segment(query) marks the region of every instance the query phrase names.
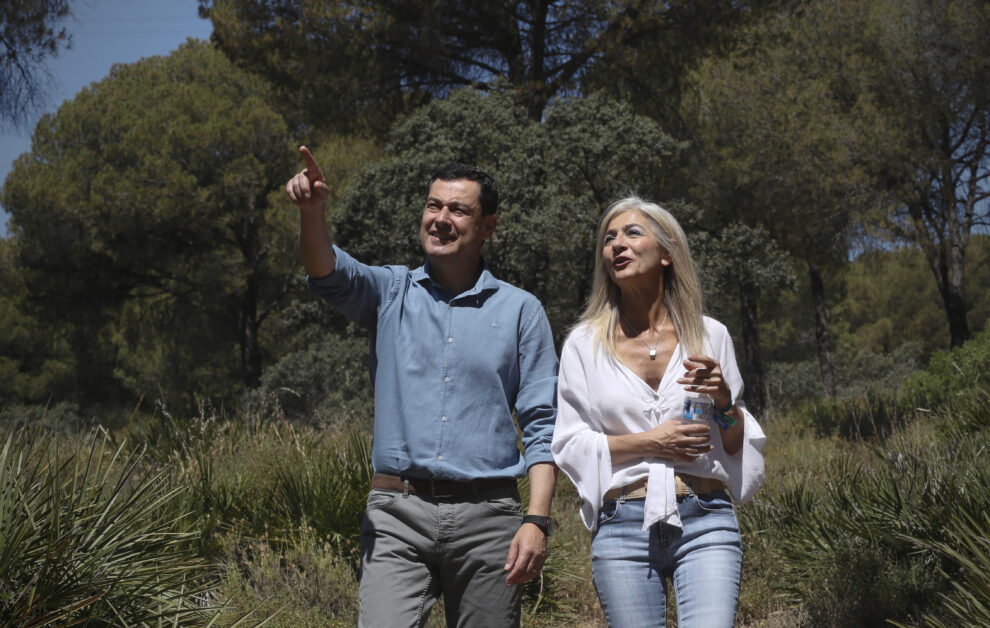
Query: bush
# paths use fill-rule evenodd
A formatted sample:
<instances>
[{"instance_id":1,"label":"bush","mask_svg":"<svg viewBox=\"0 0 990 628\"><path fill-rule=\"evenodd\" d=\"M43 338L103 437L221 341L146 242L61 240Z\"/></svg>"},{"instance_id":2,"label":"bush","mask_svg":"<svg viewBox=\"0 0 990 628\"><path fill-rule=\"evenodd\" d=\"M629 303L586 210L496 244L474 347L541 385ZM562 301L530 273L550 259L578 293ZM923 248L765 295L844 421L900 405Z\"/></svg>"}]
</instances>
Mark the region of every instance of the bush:
<instances>
[{"instance_id":1,"label":"bush","mask_svg":"<svg viewBox=\"0 0 990 628\"><path fill-rule=\"evenodd\" d=\"M925 625L931 628L973 628L990 626L990 540L986 535L990 527L990 514L974 515L970 513L960 513L951 518L946 534L946 541L932 544L918 539L919 544L925 546L956 567L952 573L941 570L942 576L951 582L953 591L942 596L943 600L942 607L937 616L930 614L925 616Z\"/></svg>"},{"instance_id":2,"label":"bush","mask_svg":"<svg viewBox=\"0 0 990 628\"><path fill-rule=\"evenodd\" d=\"M904 385L904 395L916 405L933 408L948 401L973 394L974 388L990 386L990 327L974 336L962 346L951 350L936 353L931 359L927 368L911 377Z\"/></svg>"},{"instance_id":3,"label":"bush","mask_svg":"<svg viewBox=\"0 0 990 628\"><path fill-rule=\"evenodd\" d=\"M921 345L917 343L906 343L890 353L875 353L865 350L853 351L841 349L834 353L834 363L837 393L836 398L840 400L854 400L864 397L881 398L894 396L904 383L921 367ZM816 401L824 397L819 364L817 359L797 362L776 362L769 366L767 379L769 396L774 406L786 408Z\"/></svg>"},{"instance_id":4,"label":"bush","mask_svg":"<svg viewBox=\"0 0 990 628\"><path fill-rule=\"evenodd\" d=\"M357 625L358 585L355 571L338 554L333 543L321 537L311 528L303 526L278 543L264 539L253 540L232 536L226 537L223 542L225 570L223 589L231 597L247 600L251 605L257 605L267 613L279 613L272 626L298 628L349 627Z\"/></svg>"},{"instance_id":5,"label":"bush","mask_svg":"<svg viewBox=\"0 0 990 628\"><path fill-rule=\"evenodd\" d=\"M368 367L368 338L360 336L329 336L287 355L265 371L259 388L249 393L246 398L247 415L277 417L308 426L326 428L360 425L370 427L373 414L373 398Z\"/></svg>"},{"instance_id":6,"label":"bush","mask_svg":"<svg viewBox=\"0 0 990 628\"><path fill-rule=\"evenodd\" d=\"M972 574L986 565L972 548L986 545L957 525L947 529L946 521L981 521L990 508L990 460L986 458L988 396L978 390L968 404L956 403L868 447L842 446L846 453L833 454L830 463L801 480L781 476L762 490L758 500L739 510L743 532L759 534L759 546L777 558L759 557L763 562L775 565L781 572L770 581L789 599L800 604L814 626L881 626L889 621L918 622L925 615L951 616L967 602L963 595L980 596L982 580ZM972 585L961 589L955 583L965 580Z\"/></svg>"},{"instance_id":7,"label":"bush","mask_svg":"<svg viewBox=\"0 0 990 628\"><path fill-rule=\"evenodd\" d=\"M794 411L794 416L798 423L823 437L837 436L848 439L862 439L887 435L898 425L903 424L914 412L914 408L895 394L868 394L862 397L847 400L821 399L806 403Z\"/></svg>"},{"instance_id":8,"label":"bush","mask_svg":"<svg viewBox=\"0 0 990 628\"><path fill-rule=\"evenodd\" d=\"M52 433L58 432L66 434L83 431L92 426L83 416L78 405L68 402L59 402L51 406L41 405L13 404L0 410L0 428L5 433L11 433L25 428L34 431L46 431Z\"/></svg>"}]
</instances>

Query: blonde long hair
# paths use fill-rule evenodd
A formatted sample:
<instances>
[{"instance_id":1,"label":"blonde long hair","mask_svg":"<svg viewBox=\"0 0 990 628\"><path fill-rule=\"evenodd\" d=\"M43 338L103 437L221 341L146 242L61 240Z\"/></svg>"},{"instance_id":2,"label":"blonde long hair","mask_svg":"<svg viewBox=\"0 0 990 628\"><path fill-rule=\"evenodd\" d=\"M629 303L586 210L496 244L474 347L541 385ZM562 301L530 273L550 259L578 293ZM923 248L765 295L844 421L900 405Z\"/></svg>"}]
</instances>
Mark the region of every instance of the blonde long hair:
<instances>
[{"instance_id":1,"label":"blonde long hair","mask_svg":"<svg viewBox=\"0 0 990 628\"><path fill-rule=\"evenodd\" d=\"M604 238L608 225L615 216L628 210L636 210L646 218L650 229L662 248L670 254L672 263L663 270L662 281L663 299L679 342L688 349L689 354L705 353L706 332L703 321L704 309L703 296L695 265L690 253L686 235L674 217L660 206L631 195L614 203L609 207L601 221L595 248L596 259L592 292L578 325L587 324L594 332L596 349L603 347L610 356L616 357L616 337L620 316L620 289L611 279L603 258Z\"/></svg>"}]
</instances>

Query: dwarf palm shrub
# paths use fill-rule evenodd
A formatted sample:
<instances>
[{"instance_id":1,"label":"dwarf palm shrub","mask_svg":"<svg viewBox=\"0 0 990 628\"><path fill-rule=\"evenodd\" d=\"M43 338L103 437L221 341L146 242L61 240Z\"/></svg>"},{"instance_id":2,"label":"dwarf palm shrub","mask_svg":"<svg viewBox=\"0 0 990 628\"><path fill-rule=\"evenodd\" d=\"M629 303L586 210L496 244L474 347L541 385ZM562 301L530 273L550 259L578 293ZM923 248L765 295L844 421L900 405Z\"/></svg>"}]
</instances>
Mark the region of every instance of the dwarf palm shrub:
<instances>
[{"instance_id":1,"label":"dwarf palm shrub","mask_svg":"<svg viewBox=\"0 0 990 628\"><path fill-rule=\"evenodd\" d=\"M984 513L990 511L990 461L985 454L987 439L987 401L978 390L968 395L972 402L957 401L886 440L854 448L846 445L812 477L780 477L765 488L756 502L740 510L740 521L746 531L759 531L760 545L778 556L774 563L784 575L775 582L792 602L801 604L815 626L887 626L887 620L917 622L928 613L942 616L951 603L966 604L957 584L966 581L965 591L978 595L981 580L967 576L976 568L960 559L966 555L982 567L972 549L981 546L972 533L952 531L950 520L984 521Z\"/></svg>"},{"instance_id":2,"label":"dwarf palm shrub","mask_svg":"<svg viewBox=\"0 0 990 628\"><path fill-rule=\"evenodd\" d=\"M990 514L984 513L975 517L968 513L961 513L952 516L946 531L946 542L933 542L922 539L912 539L919 545L940 556L956 568L952 573L940 568L940 573L951 585L951 591L942 595L940 609L925 615L923 625L929 628L980 628L990 625L990 540L986 535L990 527ZM902 628L907 628L903 624L891 622Z\"/></svg>"},{"instance_id":3,"label":"dwarf palm shrub","mask_svg":"<svg viewBox=\"0 0 990 628\"><path fill-rule=\"evenodd\" d=\"M287 526L307 524L318 534L329 538L340 554L349 559L356 569L359 557L358 552L361 524L373 473L370 442L363 436L354 434L335 447L325 447L312 440L294 450L288 458L280 462L276 471L276 482L273 500L287 513Z\"/></svg>"},{"instance_id":4,"label":"dwarf palm shrub","mask_svg":"<svg viewBox=\"0 0 990 628\"><path fill-rule=\"evenodd\" d=\"M9 436L0 453L0 625L25 626L82 624L93 625L155 625L165 620L182 625L207 625L221 610L208 602L214 571L197 553L196 535L186 532L173 505L182 489L171 486L165 474L145 471L140 453L109 447L106 439L95 434L63 450L56 441L47 441L44 435L31 437L23 433Z\"/></svg>"}]
</instances>

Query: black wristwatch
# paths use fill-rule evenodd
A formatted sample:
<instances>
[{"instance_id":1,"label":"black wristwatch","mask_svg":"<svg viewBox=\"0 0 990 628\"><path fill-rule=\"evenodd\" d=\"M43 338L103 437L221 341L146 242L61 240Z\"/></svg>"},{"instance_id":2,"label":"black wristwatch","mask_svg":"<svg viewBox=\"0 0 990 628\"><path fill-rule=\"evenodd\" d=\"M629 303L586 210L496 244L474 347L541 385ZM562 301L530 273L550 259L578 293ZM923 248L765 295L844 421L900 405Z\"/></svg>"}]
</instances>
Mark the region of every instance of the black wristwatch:
<instances>
[{"instance_id":1,"label":"black wristwatch","mask_svg":"<svg viewBox=\"0 0 990 628\"><path fill-rule=\"evenodd\" d=\"M553 522L550 516L526 515L523 518L522 523L530 523L539 527L548 538L550 536L553 530Z\"/></svg>"}]
</instances>

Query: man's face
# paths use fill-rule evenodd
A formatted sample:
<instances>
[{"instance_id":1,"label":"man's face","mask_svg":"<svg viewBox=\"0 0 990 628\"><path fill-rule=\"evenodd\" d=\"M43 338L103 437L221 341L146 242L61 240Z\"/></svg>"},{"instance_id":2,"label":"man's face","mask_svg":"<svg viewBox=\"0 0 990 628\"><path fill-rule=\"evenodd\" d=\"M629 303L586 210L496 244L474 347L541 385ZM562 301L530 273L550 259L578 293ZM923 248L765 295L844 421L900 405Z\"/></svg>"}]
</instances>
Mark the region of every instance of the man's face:
<instances>
[{"instance_id":1,"label":"man's face","mask_svg":"<svg viewBox=\"0 0 990 628\"><path fill-rule=\"evenodd\" d=\"M420 232L421 243L428 257L435 262L445 262L463 259L464 263L477 263L483 243L493 234L497 221L496 215L483 216L480 201L480 184L474 181L463 179L446 181L437 179L430 187L423 214Z\"/></svg>"}]
</instances>

